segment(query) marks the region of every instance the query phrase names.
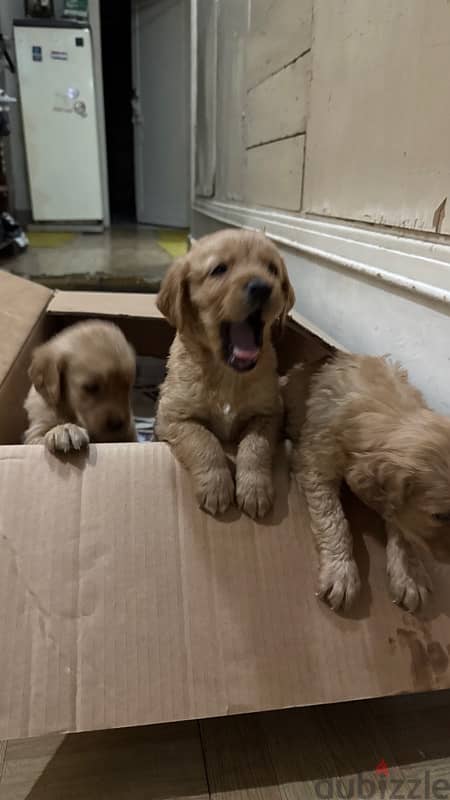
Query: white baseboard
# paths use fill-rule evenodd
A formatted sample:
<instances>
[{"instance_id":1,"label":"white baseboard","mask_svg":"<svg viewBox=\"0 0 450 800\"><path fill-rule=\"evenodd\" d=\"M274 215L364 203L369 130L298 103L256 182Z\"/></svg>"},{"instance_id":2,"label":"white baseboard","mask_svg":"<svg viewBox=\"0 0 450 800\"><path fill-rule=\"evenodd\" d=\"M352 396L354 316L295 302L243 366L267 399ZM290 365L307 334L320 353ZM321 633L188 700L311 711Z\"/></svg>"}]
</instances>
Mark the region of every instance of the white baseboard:
<instances>
[{"instance_id":1,"label":"white baseboard","mask_svg":"<svg viewBox=\"0 0 450 800\"><path fill-rule=\"evenodd\" d=\"M445 244L378 230L374 228L364 228L345 223L332 222L257 208L197 199L194 205L194 211L222 224L262 230L276 242L313 258L319 259L409 292L420 295L434 301L450 304L450 247Z\"/></svg>"}]
</instances>

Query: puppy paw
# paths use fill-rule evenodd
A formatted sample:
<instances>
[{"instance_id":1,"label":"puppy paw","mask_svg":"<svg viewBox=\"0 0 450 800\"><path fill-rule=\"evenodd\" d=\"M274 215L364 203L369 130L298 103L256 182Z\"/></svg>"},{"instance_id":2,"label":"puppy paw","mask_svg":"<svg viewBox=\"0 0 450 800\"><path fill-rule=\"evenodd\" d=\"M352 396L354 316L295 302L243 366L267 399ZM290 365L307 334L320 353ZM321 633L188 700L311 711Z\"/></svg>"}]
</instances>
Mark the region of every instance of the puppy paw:
<instances>
[{"instance_id":1,"label":"puppy paw","mask_svg":"<svg viewBox=\"0 0 450 800\"><path fill-rule=\"evenodd\" d=\"M352 559L347 559L343 560L326 562L322 564L319 571L318 596L329 604L333 610L337 611L341 608L347 609L350 608L360 591L360 580L358 568L356 562Z\"/></svg>"},{"instance_id":2,"label":"puppy paw","mask_svg":"<svg viewBox=\"0 0 450 800\"><path fill-rule=\"evenodd\" d=\"M45 437L45 445L52 453L61 452L67 453L71 450L79 450L85 447L89 444L89 436L87 431L83 428L71 423L66 423L55 427L48 432Z\"/></svg>"},{"instance_id":3,"label":"puppy paw","mask_svg":"<svg viewBox=\"0 0 450 800\"><path fill-rule=\"evenodd\" d=\"M258 519L262 518L269 512L273 505L274 495L274 489L271 475L266 474L255 471L251 471L238 473L236 483L236 497L238 506L249 516L254 519Z\"/></svg>"},{"instance_id":4,"label":"puppy paw","mask_svg":"<svg viewBox=\"0 0 450 800\"><path fill-rule=\"evenodd\" d=\"M406 565L398 561L389 564L387 571L390 592L394 603L398 604L410 612L414 612L425 605L432 590L432 583L424 565L418 558L410 561Z\"/></svg>"},{"instance_id":5,"label":"puppy paw","mask_svg":"<svg viewBox=\"0 0 450 800\"><path fill-rule=\"evenodd\" d=\"M233 480L229 468L213 470L197 479L197 483L196 492L200 507L212 515L221 514L225 512L234 500L235 489Z\"/></svg>"}]
</instances>

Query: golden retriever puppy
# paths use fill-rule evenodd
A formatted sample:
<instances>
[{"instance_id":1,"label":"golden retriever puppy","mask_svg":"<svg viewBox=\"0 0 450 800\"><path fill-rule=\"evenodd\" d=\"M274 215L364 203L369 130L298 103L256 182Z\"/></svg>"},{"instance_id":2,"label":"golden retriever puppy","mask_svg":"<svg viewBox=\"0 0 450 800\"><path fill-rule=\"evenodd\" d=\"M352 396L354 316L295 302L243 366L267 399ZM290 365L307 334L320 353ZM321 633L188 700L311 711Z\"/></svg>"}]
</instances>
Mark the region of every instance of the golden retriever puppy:
<instances>
[{"instance_id":1,"label":"golden retriever puppy","mask_svg":"<svg viewBox=\"0 0 450 800\"><path fill-rule=\"evenodd\" d=\"M283 323L295 299L284 262L274 245L261 233L237 230L224 230L198 240L186 256L174 263L164 280L158 298L158 307L177 331L169 356L167 377L161 389L156 428L159 437L169 442L176 456L190 471L200 506L212 514L223 513L236 497L237 505L253 518L263 517L273 504L272 459L280 428L282 412L275 351L271 339L273 325L277 322ZM235 487L222 443L237 443Z\"/></svg>"},{"instance_id":2,"label":"golden retriever puppy","mask_svg":"<svg viewBox=\"0 0 450 800\"><path fill-rule=\"evenodd\" d=\"M135 441L136 437L130 399L135 375L135 353L118 327L109 322L93 320L77 323L67 328L34 351L29 373L33 385L25 401L29 424L24 436L24 444L45 444L49 450L67 452L72 449L78 450L91 442L112 442Z\"/></svg>"},{"instance_id":3,"label":"golden retriever puppy","mask_svg":"<svg viewBox=\"0 0 450 800\"><path fill-rule=\"evenodd\" d=\"M420 556L420 546L426 545L437 555L450 531L450 420L428 409L421 394L409 383L406 371L382 358L338 353L314 375L308 389L302 369L294 369L289 376L289 390L285 393L289 432L296 440L293 456L294 471L299 472L308 505L319 557L319 579L318 594L335 609L352 604L360 588L359 571L352 554L353 546L352 537L340 501L340 484L344 479L355 494L384 518L387 532L387 578L393 600L412 612L423 604L432 585ZM305 417L302 430L296 419L298 413ZM299 396L309 391L304 414L304 401ZM296 394L300 405L297 412Z\"/></svg>"}]
</instances>

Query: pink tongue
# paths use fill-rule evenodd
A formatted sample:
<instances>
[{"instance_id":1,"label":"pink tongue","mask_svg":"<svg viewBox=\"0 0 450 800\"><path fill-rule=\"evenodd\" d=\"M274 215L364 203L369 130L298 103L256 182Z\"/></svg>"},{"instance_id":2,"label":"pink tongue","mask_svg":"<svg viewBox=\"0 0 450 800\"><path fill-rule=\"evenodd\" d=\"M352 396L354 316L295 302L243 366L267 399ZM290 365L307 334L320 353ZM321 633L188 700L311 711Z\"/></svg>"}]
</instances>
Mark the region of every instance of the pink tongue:
<instances>
[{"instance_id":1,"label":"pink tongue","mask_svg":"<svg viewBox=\"0 0 450 800\"><path fill-rule=\"evenodd\" d=\"M233 350L233 354L236 358L247 361L254 360L259 356L259 349L256 344L254 334L252 329L248 322L244 321L230 324L230 339Z\"/></svg>"}]
</instances>

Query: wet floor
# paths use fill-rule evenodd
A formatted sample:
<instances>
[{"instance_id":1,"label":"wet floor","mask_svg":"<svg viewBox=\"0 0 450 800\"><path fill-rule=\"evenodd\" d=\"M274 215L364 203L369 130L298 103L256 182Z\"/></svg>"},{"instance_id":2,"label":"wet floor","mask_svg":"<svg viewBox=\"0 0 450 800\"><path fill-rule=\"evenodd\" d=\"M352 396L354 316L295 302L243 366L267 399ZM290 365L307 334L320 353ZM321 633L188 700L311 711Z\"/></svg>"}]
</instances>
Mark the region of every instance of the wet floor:
<instances>
[{"instance_id":1,"label":"wet floor","mask_svg":"<svg viewBox=\"0 0 450 800\"><path fill-rule=\"evenodd\" d=\"M5 253L0 259L0 267L22 276L27 277L53 288L78 289L102 289L112 291L157 291L167 268L176 256L181 255L187 248L187 233L183 231L166 231L149 229L137 226L116 227L103 233L92 233L86 234L34 232L29 233L30 246L27 251L11 257Z\"/></svg>"}]
</instances>

